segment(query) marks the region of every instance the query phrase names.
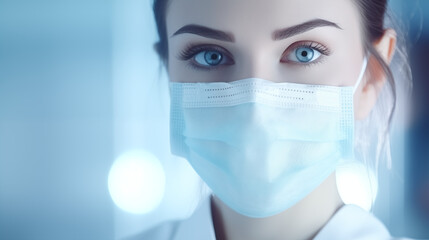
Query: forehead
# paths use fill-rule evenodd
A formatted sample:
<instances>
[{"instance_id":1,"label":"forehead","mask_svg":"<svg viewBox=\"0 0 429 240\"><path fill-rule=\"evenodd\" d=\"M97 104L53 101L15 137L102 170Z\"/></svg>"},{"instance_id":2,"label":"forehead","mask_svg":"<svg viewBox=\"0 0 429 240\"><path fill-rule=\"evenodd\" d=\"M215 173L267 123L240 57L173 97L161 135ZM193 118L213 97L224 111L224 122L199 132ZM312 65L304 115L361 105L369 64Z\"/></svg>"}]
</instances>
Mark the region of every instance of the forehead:
<instances>
[{"instance_id":1,"label":"forehead","mask_svg":"<svg viewBox=\"0 0 429 240\"><path fill-rule=\"evenodd\" d=\"M171 1L166 13L167 34L170 36L181 27L187 24L197 24L233 33L237 40L243 39L248 41L250 39L271 37L272 32L279 29L299 24L317 18L328 20L337 24L347 33L349 31L356 31L358 26L359 16L358 8L353 3L354 0L168 0Z\"/></svg>"}]
</instances>

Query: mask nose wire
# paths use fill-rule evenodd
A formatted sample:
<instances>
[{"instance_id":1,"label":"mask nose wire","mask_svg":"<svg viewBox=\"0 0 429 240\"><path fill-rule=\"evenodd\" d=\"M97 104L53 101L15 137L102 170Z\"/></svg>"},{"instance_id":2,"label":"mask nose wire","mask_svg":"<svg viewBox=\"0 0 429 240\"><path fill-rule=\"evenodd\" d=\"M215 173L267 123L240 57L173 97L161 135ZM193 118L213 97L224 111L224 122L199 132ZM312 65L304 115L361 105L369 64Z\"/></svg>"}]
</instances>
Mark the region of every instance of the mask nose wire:
<instances>
[{"instance_id":1,"label":"mask nose wire","mask_svg":"<svg viewBox=\"0 0 429 240\"><path fill-rule=\"evenodd\" d=\"M359 77L353 88L353 92L354 94L356 90L360 84L362 80L366 70L367 66L367 64L368 60L366 54L363 61L363 63L362 68L360 73L359 76Z\"/></svg>"}]
</instances>

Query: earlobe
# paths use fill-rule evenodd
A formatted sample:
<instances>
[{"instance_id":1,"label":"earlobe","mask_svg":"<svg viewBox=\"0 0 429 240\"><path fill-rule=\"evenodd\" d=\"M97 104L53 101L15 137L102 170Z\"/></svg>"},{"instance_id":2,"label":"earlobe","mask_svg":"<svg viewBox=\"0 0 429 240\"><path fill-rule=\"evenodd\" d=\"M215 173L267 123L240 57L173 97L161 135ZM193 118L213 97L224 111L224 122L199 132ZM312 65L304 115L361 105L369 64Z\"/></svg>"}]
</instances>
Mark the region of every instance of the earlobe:
<instances>
[{"instance_id":1,"label":"earlobe","mask_svg":"<svg viewBox=\"0 0 429 240\"><path fill-rule=\"evenodd\" d=\"M378 59L374 56L370 56L368 64L368 68L366 74L366 79L365 83L361 89L357 108L355 113L356 119L362 119L368 116L374 106L381 91L385 83L386 79L386 74L384 69L382 65L379 61L380 60L384 61L387 65L389 65L394 55L395 50L396 46L396 32L392 29L386 29L381 37L377 41L373 43L373 46L376 51L381 59Z\"/></svg>"}]
</instances>

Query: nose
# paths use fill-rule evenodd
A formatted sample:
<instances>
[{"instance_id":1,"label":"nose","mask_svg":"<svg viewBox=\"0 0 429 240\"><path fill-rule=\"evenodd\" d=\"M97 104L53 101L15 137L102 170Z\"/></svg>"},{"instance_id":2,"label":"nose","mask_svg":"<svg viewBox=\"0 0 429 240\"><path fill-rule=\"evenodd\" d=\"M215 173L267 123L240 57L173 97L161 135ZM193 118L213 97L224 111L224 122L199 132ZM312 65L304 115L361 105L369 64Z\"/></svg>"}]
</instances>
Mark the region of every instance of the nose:
<instances>
[{"instance_id":1,"label":"nose","mask_svg":"<svg viewBox=\"0 0 429 240\"><path fill-rule=\"evenodd\" d=\"M275 75L279 63L277 59L275 59L267 53L261 50L259 51L254 51L245 55L240 56L240 60L236 62L236 66L235 71L233 75L234 79L237 80L248 78L261 78L266 80L275 82L277 81Z\"/></svg>"}]
</instances>

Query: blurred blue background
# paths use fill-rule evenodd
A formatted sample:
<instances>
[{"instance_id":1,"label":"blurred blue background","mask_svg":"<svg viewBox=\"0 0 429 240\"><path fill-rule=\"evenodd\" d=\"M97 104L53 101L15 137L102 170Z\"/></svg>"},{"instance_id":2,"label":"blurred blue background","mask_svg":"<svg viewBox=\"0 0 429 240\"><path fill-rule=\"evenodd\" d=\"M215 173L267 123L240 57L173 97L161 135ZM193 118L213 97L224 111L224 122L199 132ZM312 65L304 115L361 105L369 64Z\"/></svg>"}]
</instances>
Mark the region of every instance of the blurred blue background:
<instances>
[{"instance_id":1,"label":"blurred blue background","mask_svg":"<svg viewBox=\"0 0 429 240\"><path fill-rule=\"evenodd\" d=\"M109 169L113 154L112 89L111 67L112 63L112 2L100 1L42 1L0 0L0 239L112 239L114 232L113 206L105 186L105 176Z\"/></svg>"},{"instance_id":2,"label":"blurred blue background","mask_svg":"<svg viewBox=\"0 0 429 240\"><path fill-rule=\"evenodd\" d=\"M195 206L200 189L198 178L184 160L175 158L168 153L168 97L166 93L166 74L159 67L159 63L152 46L157 39L150 0L108 1L91 0L57 1L0 0L0 239L119 239L136 234L162 221L183 218L190 214ZM414 84L413 121L402 133L394 135L404 146L404 156L394 157L394 166L401 166L393 171L381 171L380 192L374 211L394 235L429 239L429 101L428 97L429 15L429 0L391 0L392 7L408 29ZM158 158L164 169L166 185L162 201L154 211L146 214L132 214L124 211L113 202L108 189L108 178L112 165L119 156L134 150L148 150Z\"/></svg>"}]
</instances>

